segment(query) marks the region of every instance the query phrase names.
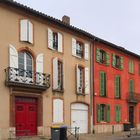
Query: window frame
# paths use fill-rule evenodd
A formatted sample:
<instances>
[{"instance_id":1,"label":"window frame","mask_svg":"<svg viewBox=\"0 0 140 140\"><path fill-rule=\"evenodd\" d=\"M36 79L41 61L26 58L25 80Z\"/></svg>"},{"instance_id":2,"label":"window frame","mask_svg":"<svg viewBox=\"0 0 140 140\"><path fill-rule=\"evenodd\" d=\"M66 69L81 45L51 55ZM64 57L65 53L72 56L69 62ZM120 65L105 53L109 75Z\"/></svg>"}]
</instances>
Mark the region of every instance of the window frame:
<instances>
[{"instance_id":1,"label":"window frame","mask_svg":"<svg viewBox=\"0 0 140 140\"><path fill-rule=\"evenodd\" d=\"M84 58L85 48L84 47L84 43L80 41L76 40L76 56L80 58Z\"/></svg>"}]
</instances>

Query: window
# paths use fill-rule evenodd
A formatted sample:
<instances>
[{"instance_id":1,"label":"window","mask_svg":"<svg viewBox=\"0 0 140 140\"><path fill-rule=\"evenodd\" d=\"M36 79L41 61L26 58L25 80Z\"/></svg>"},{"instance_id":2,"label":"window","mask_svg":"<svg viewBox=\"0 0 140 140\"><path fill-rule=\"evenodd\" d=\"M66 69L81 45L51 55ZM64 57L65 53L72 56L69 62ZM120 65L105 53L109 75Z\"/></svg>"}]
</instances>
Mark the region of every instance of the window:
<instances>
[{"instance_id":1,"label":"window","mask_svg":"<svg viewBox=\"0 0 140 140\"><path fill-rule=\"evenodd\" d=\"M140 76L140 63L138 66L138 73Z\"/></svg>"},{"instance_id":2,"label":"window","mask_svg":"<svg viewBox=\"0 0 140 140\"><path fill-rule=\"evenodd\" d=\"M121 57L115 54L113 54L112 66L121 70L123 70L123 57Z\"/></svg>"},{"instance_id":3,"label":"window","mask_svg":"<svg viewBox=\"0 0 140 140\"><path fill-rule=\"evenodd\" d=\"M89 56L89 44L85 43L85 44L82 42L75 40L77 39L72 38L72 55L77 57L80 58L85 58L83 59L88 60Z\"/></svg>"},{"instance_id":4,"label":"window","mask_svg":"<svg viewBox=\"0 0 140 140\"><path fill-rule=\"evenodd\" d=\"M63 100L59 99L54 99L53 102L53 123L62 123L64 121L63 118Z\"/></svg>"},{"instance_id":5,"label":"window","mask_svg":"<svg viewBox=\"0 0 140 140\"><path fill-rule=\"evenodd\" d=\"M129 80L129 93L131 98L135 97L134 96L134 80L130 79L132 80Z\"/></svg>"},{"instance_id":6,"label":"window","mask_svg":"<svg viewBox=\"0 0 140 140\"><path fill-rule=\"evenodd\" d=\"M100 72L100 96L106 96L106 73L104 72Z\"/></svg>"},{"instance_id":7,"label":"window","mask_svg":"<svg viewBox=\"0 0 140 140\"><path fill-rule=\"evenodd\" d=\"M48 48L52 49L50 50L55 50L59 52L63 52L63 47L62 44L63 46L62 41L63 37L62 39L62 34L58 32L55 32L48 28Z\"/></svg>"},{"instance_id":8,"label":"window","mask_svg":"<svg viewBox=\"0 0 140 140\"><path fill-rule=\"evenodd\" d=\"M120 105L116 105L115 108L115 118L116 122L120 122L121 120L121 109Z\"/></svg>"},{"instance_id":9,"label":"window","mask_svg":"<svg viewBox=\"0 0 140 140\"><path fill-rule=\"evenodd\" d=\"M58 59L59 58L54 58L53 61L53 90L59 91L63 91L63 62Z\"/></svg>"},{"instance_id":10,"label":"window","mask_svg":"<svg viewBox=\"0 0 140 140\"><path fill-rule=\"evenodd\" d=\"M33 70L32 61L32 56L27 52L19 52L18 57L18 61L19 75L22 76L28 77L32 78L32 68Z\"/></svg>"},{"instance_id":11,"label":"window","mask_svg":"<svg viewBox=\"0 0 140 140\"><path fill-rule=\"evenodd\" d=\"M115 78L115 98L120 98L121 92L120 78L121 77L117 75Z\"/></svg>"},{"instance_id":12,"label":"window","mask_svg":"<svg viewBox=\"0 0 140 140\"><path fill-rule=\"evenodd\" d=\"M110 105L102 104L98 104L97 107L97 122L110 122Z\"/></svg>"},{"instance_id":13,"label":"window","mask_svg":"<svg viewBox=\"0 0 140 140\"><path fill-rule=\"evenodd\" d=\"M77 93L80 94L89 94L89 89L90 91L89 86L89 69L87 67L85 68L78 65L77 65L76 69L77 79L76 78L77 82Z\"/></svg>"},{"instance_id":14,"label":"window","mask_svg":"<svg viewBox=\"0 0 140 140\"><path fill-rule=\"evenodd\" d=\"M133 60L129 60L129 73L132 73L133 75L134 71L134 61Z\"/></svg>"},{"instance_id":15,"label":"window","mask_svg":"<svg viewBox=\"0 0 140 140\"><path fill-rule=\"evenodd\" d=\"M109 65L110 63L110 57L109 53L108 53L101 49L97 48L96 51L96 61L102 64L104 64Z\"/></svg>"},{"instance_id":16,"label":"window","mask_svg":"<svg viewBox=\"0 0 140 140\"><path fill-rule=\"evenodd\" d=\"M24 20L20 20L20 40L23 41L33 44L33 25L29 20L25 19Z\"/></svg>"}]
</instances>

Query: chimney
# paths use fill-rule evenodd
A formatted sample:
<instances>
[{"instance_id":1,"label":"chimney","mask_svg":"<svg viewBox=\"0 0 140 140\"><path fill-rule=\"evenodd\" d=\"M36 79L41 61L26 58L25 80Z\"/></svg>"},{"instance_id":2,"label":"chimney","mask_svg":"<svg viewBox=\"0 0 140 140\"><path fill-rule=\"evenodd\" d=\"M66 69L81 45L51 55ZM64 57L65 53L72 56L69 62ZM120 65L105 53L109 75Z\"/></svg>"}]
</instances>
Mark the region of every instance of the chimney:
<instances>
[{"instance_id":1,"label":"chimney","mask_svg":"<svg viewBox=\"0 0 140 140\"><path fill-rule=\"evenodd\" d=\"M62 17L62 22L66 23L64 24L69 24L70 26L70 17L65 15Z\"/></svg>"}]
</instances>

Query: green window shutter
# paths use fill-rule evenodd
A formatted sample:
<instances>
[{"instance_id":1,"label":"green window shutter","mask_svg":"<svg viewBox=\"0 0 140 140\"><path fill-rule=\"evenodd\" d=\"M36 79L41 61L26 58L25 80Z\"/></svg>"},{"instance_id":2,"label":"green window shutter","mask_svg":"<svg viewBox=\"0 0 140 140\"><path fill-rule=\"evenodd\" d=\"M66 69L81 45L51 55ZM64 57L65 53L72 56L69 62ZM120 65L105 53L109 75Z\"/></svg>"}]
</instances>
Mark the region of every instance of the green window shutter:
<instances>
[{"instance_id":1,"label":"green window shutter","mask_svg":"<svg viewBox=\"0 0 140 140\"><path fill-rule=\"evenodd\" d=\"M138 66L138 73L140 76L140 63Z\"/></svg>"},{"instance_id":2,"label":"green window shutter","mask_svg":"<svg viewBox=\"0 0 140 140\"><path fill-rule=\"evenodd\" d=\"M107 105L107 122L110 122L110 105Z\"/></svg>"},{"instance_id":3,"label":"green window shutter","mask_svg":"<svg viewBox=\"0 0 140 140\"><path fill-rule=\"evenodd\" d=\"M96 61L99 62L100 62L100 49L98 47L96 50Z\"/></svg>"},{"instance_id":4,"label":"green window shutter","mask_svg":"<svg viewBox=\"0 0 140 140\"><path fill-rule=\"evenodd\" d=\"M105 96L106 92L106 76L104 72L100 72L100 96Z\"/></svg>"},{"instance_id":5,"label":"green window shutter","mask_svg":"<svg viewBox=\"0 0 140 140\"><path fill-rule=\"evenodd\" d=\"M106 65L110 65L110 54L108 53L104 54L106 55Z\"/></svg>"},{"instance_id":6,"label":"green window shutter","mask_svg":"<svg viewBox=\"0 0 140 140\"><path fill-rule=\"evenodd\" d=\"M120 76L116 76L115 79L115 96L116 98L120 98Z\"/></svg>"},{"instance_id":7,"label":"green window shutter","mask_svg":"<svg viewBox=\"0 0 140 140\"><path fill-rule=\"evenodd\" d=\"M134 61L130 62L132 63L131 66L131 72L134 73Z\"/></svg>"},{"instance_id":8,"label":"green window shutter","mask_svg":"<svg viewBox=\"0 0 140 140\"><path fill-rule=\"evenodd\" d=\"M116 56L113 52L112 59L112 66L115 67L116 67Z\"/></svg>"},{"instance_id":9,"label":"green window shutter","mask_svg":"<svg viewBox=\"0 0 140 140\"><path fill-rule=\"evenodd\" d=\"M116 105L115 108L115 110L116 114L115 112L116 116L116 122L120 122L121 120L121 110L120 105Z\"/></svg>"},{"instance_id":10,"label":"green window shutter","mask_svg":"<svg viewBox=\"0 0 140 140\"><path fill-rule=\"evenodd\" d=\"M129 73L131 73L131 61L129 59Z\"/></svg>"},{"instance_id":11,"label":"green window shutter","mask_svg":"<svg viewBox=\"0 0 140 140\"><path fill-rule=\"evenodd\" d=\"M122 107L118 106L118 113L119 111L118 116L118 120L120 123L121 119L121 108Z\"/></svg>"},{"instance_id":12,"label":"green window shutter","mask_svg":"<svg viewBox=\"0 0 140 140\"><path fill-rule=\"evenodd\" d=\"M101 120L101 113L100 104L98 104L97 107L97 122L100 122Z\"/></svg>"},{"instance_id":13,"label":"green window shutter","mask_svg":"<svg viewBox=\"0 0 140 140\"><path fill-rule=\"evenodd\" d=\"M129 80L129 88L130 96L133 97L134 97L134 80Z\"/></svg>"},{"instance_id":14,"label":"green window shutter","mask_svg":"<svg viewBox=\"0 0 140 140\"><path fill-rule=\"evenodd\" d=\"M123 70L123 57L120 57L120 69Z\"/></svg>"}]
</instances>

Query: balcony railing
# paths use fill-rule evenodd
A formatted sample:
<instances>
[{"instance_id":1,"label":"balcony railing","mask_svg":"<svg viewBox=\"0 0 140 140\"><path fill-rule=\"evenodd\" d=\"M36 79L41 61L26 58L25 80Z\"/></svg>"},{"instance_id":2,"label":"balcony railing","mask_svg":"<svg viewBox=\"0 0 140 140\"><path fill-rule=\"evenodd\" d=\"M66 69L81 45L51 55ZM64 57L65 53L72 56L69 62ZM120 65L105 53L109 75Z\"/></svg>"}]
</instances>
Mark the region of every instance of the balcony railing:
<instances>
[{"instance_id":1,"label":"balcony railing","mask_svg":"<svg viewBox=\"0 0 140 140\"><path fill-rule=\"evenodd\" d=\"M45 90L50 87L50 75L48 74L41 73L32 71L28 71L21 69L20 69L9 67L5 70L6 72L6 85L11 86L15 86L26 87L38 89Z\"/></svg>"},{"instance_id":2,"label":"balcony railing","mask_svg":"<svg viewBox=\"0 0 140 140\"><path fill-rule=\"evenodd\" d=\"M129 91L128 96L128 98L127 99L129 103L135 103L135 104L139 102L140 102L140 93L135 93L137 92L130 93Z\"/></svg>"}]
</instances>

